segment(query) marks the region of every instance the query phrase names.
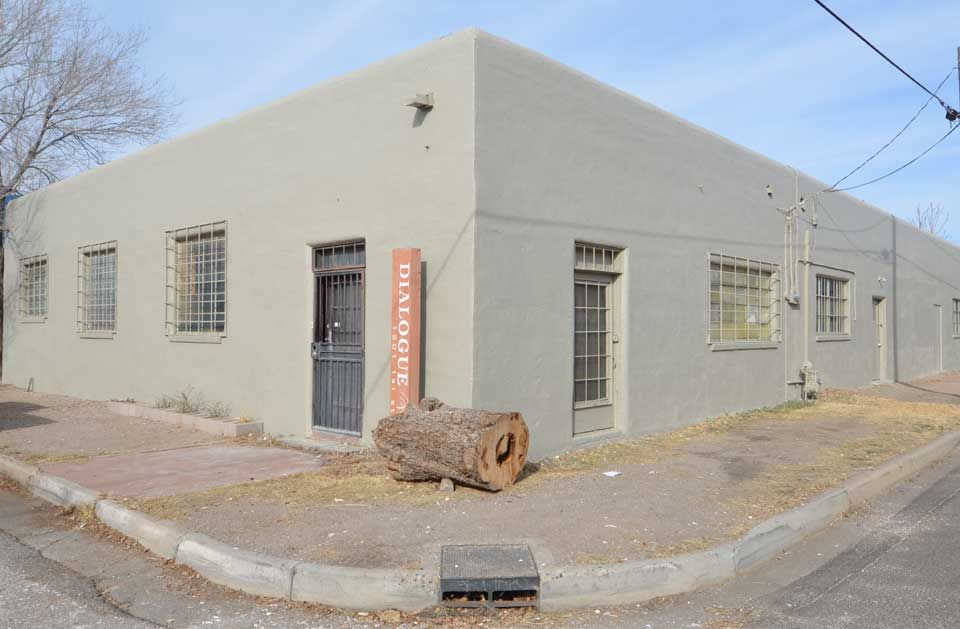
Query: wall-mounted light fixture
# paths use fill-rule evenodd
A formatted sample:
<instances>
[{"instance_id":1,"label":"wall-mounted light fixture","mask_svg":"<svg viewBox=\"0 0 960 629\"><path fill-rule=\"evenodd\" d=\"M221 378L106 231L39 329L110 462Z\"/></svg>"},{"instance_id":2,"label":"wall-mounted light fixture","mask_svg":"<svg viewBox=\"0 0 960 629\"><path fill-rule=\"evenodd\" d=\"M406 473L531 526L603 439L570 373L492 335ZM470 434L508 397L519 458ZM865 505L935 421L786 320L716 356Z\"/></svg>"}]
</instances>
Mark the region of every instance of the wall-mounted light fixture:
<instances>
[{"instance_id":1,"label":"wall-mounted light fixture","mask_svg":"<svg viewBox=\"0 0 960 629\"><path fill-rule=\"evenodd\" d=\"M420 110L431 110L434 106L434 96L433 92L429 92L425 93L418 93L413 97L408 99L405 103L406 106L414 107Z\"/></svg>"}]
</instances>

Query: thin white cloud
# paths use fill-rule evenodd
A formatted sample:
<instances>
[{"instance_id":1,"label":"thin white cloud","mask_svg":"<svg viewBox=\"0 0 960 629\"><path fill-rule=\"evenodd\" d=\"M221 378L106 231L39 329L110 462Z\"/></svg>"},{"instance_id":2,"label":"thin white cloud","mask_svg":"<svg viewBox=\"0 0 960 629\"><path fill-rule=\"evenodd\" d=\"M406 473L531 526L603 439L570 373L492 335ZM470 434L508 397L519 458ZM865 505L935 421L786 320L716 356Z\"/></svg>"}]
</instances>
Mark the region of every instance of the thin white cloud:
<instances>
[{"instance_id":1,"label":"thin white cloud","mask_svg":"<svg viewBox=\"0 0 960 629\"><path fill-rule=\"evenodd\" d=\"M746 90L764 89L782 99L787 106L826 104L844 94L827 88L858 78L854 85L876 90L900 80L884 62L827 18L812 22L808 20L798 24L788 21L777 26L764 28L758 36L722 43L714 41L688 52L682 60L658 60L651 73L635 77L627 88L654 102L672 103L681 100L688 109L713 106ZM871 38L904 56L909 51L928 46L931 33L943 32L942 25L955 22L960 13L954 4L896 14L888 13L868 24ZM948 60L944 60L943 69L948 69ZM877 79L872 84L863 79Z\"/></svg>"},{"instance_id":2,"label":"thin white cloud","mask_svg":"<svg viewBox=\"0 0 960 629\"><path fill-rule=\"evenodd\" d=\"M217 95L206 103L196 105L209 112L219 112L216 117L221 118L284 94L277 94L272 86L304 73L305 68L316 65L320 56L333 50L358 31L366 20L370 18L381 4L382 0L345 0L333 4L321 18L295 36L283 41L262 41L264 55L260 62L244 71L244 83L233 89Z\"/></svg>"}]
</instances>

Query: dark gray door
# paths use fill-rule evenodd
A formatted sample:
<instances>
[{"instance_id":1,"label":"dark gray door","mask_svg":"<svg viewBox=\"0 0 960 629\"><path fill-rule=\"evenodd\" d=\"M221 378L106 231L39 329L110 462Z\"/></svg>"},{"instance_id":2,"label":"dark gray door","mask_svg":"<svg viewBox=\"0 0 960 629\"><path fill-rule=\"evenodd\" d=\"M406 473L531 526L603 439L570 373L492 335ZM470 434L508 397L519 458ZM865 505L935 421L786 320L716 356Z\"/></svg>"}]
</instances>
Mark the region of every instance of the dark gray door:
<instances>
[{"instance_id":1,"label":"dark gray door","mask_svg":"<svg viewBox=\"0 0 960 629\"><path fill-rule=\"evenodd\" d=\"M314 337L312 352L314 369L313 424L320 429L358 435L362 429L364 341L363 336L364 304L363 270L317 273L315 282L316 290Z\"/></svg>"}]
</instances>

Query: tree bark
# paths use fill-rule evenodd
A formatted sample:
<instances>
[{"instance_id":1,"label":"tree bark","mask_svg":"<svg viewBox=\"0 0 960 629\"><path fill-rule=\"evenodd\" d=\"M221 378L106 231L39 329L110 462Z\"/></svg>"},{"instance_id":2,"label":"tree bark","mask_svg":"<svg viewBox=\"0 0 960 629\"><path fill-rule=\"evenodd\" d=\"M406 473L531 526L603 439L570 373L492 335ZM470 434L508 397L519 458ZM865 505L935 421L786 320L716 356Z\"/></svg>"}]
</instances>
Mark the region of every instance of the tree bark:
<instances>
[{"instance_id":1,"label":"tree bark","mask_svg":"<svg viewBox=\"0 0 960 629\"><path fill-rule=\"evenodd\" d=\"M427 398L417 406L410 405L403 412L383 419L373 433L375 444L393 478L408 481L423 481L449 478L460 484L496 491L513 484L525 464L529 443L529 433L521 413L505 413L450 407L433 398Z\"/></svg>"}]
</instances>

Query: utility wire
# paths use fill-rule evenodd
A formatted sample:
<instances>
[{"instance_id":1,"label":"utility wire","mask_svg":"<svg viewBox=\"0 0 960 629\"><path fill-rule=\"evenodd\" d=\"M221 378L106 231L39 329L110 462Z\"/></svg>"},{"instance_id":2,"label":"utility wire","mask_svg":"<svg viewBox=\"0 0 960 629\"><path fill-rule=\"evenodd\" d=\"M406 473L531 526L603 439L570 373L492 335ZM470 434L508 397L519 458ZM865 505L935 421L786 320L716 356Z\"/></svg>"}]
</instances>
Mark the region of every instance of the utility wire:
<instances>
[{"instance_id":1,"label":"utility wire","mask_svg":"<svg viewBox=\"0 0 960 629\"><path fill-rule=\"evenodd\" d=\"M938 101L942 107L947 110L948 114L957 112L931 90L921 83L868 40L820 0L814 0L817 4L849 30L851 32L910 80L932 97Z\"/></svg>"},{"instance_id":2,"label":"utility wire","mask_svg":"<svg viewBox=\"0 0 960 629\"><path fill-rule=\"evenodd\" d=\"M837 186L864 167L892 144L911 126L934 99L935 95L927 99L925 103L907 123L904 127L885 144L846 175L822 192L830 192L837 191ZM935 91L938 92L957 68L952 68L947 76L940 82Z\"/></svg>"},{"instance_id":3,"label":"utility wire","mask_svg":"<svg viewBox=\"0 0 960 629\"><path fill-rule=\"evenodd\" d=\"M946 139L955 131L960 128L960 124L956 124L951 127L949 131L945 134L932 145L917 156L899 167L881 176L869 181L853 186L837 189L832 187L824 192L837 192L853 190L859 188L878 182L901 171L914 163L923 157Z\"/></svg>"}]
</instances>

